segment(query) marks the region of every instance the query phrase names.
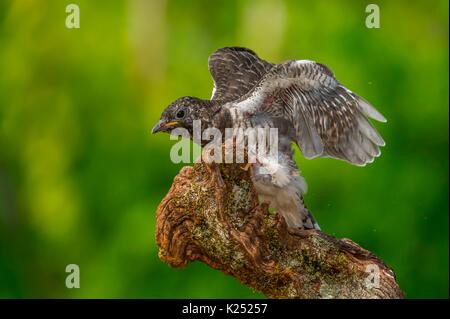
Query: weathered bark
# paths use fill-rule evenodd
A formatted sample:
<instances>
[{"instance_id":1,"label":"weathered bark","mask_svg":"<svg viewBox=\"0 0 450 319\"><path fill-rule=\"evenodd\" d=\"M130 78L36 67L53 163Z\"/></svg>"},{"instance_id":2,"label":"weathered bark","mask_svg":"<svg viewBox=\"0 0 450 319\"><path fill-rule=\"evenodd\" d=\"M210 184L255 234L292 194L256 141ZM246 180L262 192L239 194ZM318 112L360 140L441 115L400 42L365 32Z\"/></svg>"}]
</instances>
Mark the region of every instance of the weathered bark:
<instances>
[{"instance_id":1,"label":"weathered bark","mask_svg":"<svg viewBox=\"0 0 450 319\"><path fill-rule=\"evenodd\" d=\"M184 267L189 261L199 260L236 278L241 282L271 298L403 298L403 294L396 282L394 272L373 254L348 239L337 239L319 231L294 231L288 229L283 219L277 215L269 213L267 206L259 204L251 182L249 172L242 169L240 164L211 164L197 163L192 167L184 167L176 177L170 190L159 206L157 212L156 237L160 259L175 267ZM379 271L379 285L370 281L371 275L370 270Z\"/></svg>"}]
</instances>

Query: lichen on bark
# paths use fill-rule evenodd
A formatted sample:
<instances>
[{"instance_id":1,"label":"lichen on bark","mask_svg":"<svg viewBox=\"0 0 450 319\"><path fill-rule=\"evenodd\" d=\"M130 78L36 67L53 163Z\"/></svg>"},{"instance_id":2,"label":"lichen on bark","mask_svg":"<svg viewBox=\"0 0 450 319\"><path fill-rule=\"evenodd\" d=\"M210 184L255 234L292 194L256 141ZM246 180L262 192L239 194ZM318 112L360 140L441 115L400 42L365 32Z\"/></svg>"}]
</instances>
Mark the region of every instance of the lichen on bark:
<instances>
[{"instance_id":1,"label":"lichen on bark","mask_svg":"<svg viewBox=\"0 0 450 319\"><path fill-rule=\"evenodd\" d=\"M269 298L403 298L403 294L396 282L394 272L385 265L383 261L370 252L348 239L337 239L322 232L313 230L309 231L288 229L283 219L276 214L269 213L267 205L259 203L248 172L243 170L239 164L216 164L196 163L191 167L184 167L175 178L170 190L157 209L156 240L159 247L159 258L173 267L182 267L195 260L201 261L236 278L243 284L263 293Z\"/></svg>"}]
</instances>

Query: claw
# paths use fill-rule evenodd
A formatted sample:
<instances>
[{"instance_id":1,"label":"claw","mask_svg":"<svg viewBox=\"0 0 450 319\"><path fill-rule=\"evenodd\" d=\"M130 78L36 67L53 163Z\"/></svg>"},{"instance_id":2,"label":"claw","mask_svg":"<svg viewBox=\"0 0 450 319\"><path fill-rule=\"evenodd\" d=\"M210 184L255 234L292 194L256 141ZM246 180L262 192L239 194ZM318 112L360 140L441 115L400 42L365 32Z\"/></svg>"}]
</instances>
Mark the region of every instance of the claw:
<instances>
[{"instance_id":1,"label":"claw","mask_svg":"<svg viewBox=\"0 0 450 319\"><path fill-rule=\"evenodd\" d=\"M240 167L242 170L247 171L249 171L247 170L251 167L252 163L247 163L244 167Z\"/></svg>"},{"instance_id":2,"label":"claw","mask_svg":"<svg viewBox=\"0 0 450 319\"><path fill-rule=\"evenodd\" d=\"M316 233L317 233L317 230L313 229L307 229L297 228L293 228L288 226L287 229L289 234L293 235L298 236L301 238L307 238L311 236Z\"/></svg>"}]
</instances>

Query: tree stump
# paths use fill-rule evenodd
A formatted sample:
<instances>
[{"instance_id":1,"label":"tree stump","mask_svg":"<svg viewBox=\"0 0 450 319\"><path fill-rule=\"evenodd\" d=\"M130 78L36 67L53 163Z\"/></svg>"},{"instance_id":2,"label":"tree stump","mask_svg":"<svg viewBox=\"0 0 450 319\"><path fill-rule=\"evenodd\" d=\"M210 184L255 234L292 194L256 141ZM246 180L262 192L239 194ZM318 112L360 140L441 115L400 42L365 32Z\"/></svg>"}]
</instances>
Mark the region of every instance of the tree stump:
<instances>
[{"instance_id":1,"label":"tree stump","mask_svg":"<svg viewBox=\"0 0 450 319\"><path fill-rule=\"evenodd\" d=\"M396 282L394 273L382 260L349 239L338 239L317 230L296 230L288 229L284 219L276 214L270 213L266 205L260 205L251 181L249 171L242 170L242 164L216 164L196 163L191 167L184 167L175 178L170 190L157 209L156 240L159 247L159 258L173 267L183 267L195 259L236 278L242 283L265 294L268 298L403 298L403 294Z\"/></svg>"}]
</instances>

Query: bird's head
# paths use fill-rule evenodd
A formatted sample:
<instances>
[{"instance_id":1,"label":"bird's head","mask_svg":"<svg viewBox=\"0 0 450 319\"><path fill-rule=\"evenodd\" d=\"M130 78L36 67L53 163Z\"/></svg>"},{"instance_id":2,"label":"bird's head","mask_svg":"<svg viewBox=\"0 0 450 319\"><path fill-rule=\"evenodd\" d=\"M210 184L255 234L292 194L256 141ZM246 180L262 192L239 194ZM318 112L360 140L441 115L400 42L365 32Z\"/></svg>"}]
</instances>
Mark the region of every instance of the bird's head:
<instances>
[{"instance_id":1,"label":"bird's head","mask_svg":"<svg viewBox=\"0 0 450 319\"><path fill-rule=\"evenodd\" d=\"M185 128L192 134L194 120L208 120L207 114L205 114L208 108L205 104L206 101L193 97L186 96L188 97L182 97L176 100L167 107L163 112L158 123L152 128L152 133L163 132L169 133L176 128Z\"/></svg>"}]
</instances>

